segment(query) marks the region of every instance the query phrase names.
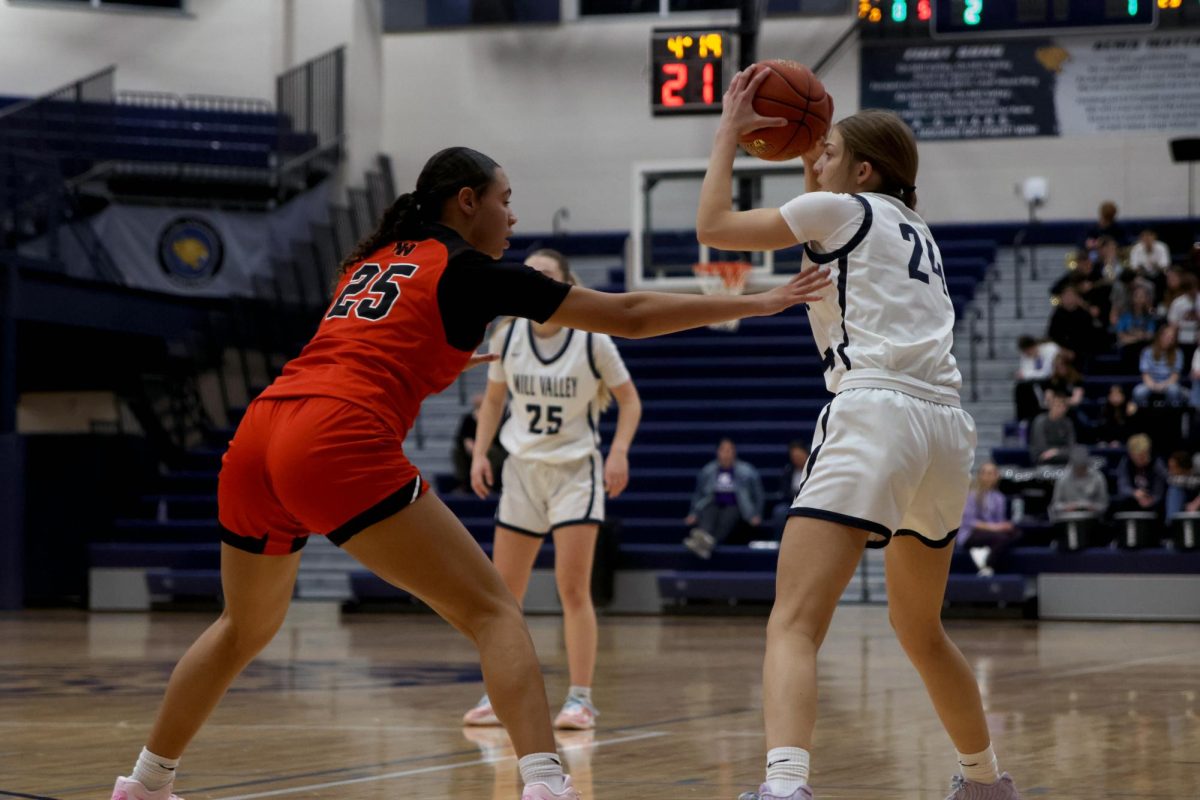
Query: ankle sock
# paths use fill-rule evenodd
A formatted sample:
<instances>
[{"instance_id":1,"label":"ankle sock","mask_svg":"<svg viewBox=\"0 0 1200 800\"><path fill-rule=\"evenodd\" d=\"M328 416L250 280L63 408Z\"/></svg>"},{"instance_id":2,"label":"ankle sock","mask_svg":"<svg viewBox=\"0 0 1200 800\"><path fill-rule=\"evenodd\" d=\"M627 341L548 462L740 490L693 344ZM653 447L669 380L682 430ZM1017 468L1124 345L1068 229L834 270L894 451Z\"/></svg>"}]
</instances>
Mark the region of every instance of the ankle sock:
<instances>
[{"instance_id":1,"label":"ankle sock","mask_svg":"<svg viewBox=\"0 0 1200 800\"><path fill-rule=\"evenodd\" d=\"M579 686L573 685L569 687L567 698L569 700L573 698L580 700L589 705L592 705L591 687Z\"/></svg>"},{"instance_id":2,"label":"ankle sock","mask_svg":"<svg viewBox=\"0 0 1200 800\"><path fill-rule=\"evenodd\" d=\"M520 758L518 763L523 783L527 784L537 782L546 783L554 793L561 792L565 784L565 777L559 757L554 753L533 753Z\"/></svg>"},{"instance_id":3,"label":"ankle sock","mask_svg":"<svg viewBox=\"0 0 1200 800\"><path fill-rule=\"evenodd\" d=\"M159 790L171 783L174 779L180 759L170 759L156 755L143 747L130 777L140 783L152 792Z\"/></svg>"},{"instance_id":4,"label":"ankle sock","mask_svg":"<svg viewBox=\"0 0 1200 800\"><path fill-rule=\"evenodd\" d=\"M986 750L973 754L957 753L961 776L972 782L984 784L992 784L999 780L1000 774L998 766L998 762L991 745Z\"/></svg>"},{"instance_id":5,"label":"ankle sock","mask_svg":"<svg viewBox=\"0 0 1200 800\"><path fill-rule=\"evenodd\" d=\"M808 779L810 756L809 752L801 748L793 747L781 747L771 749L767 756L766 782L771 792L781 796L787 796L806 784Z\"/></svg>"}]
</instances>

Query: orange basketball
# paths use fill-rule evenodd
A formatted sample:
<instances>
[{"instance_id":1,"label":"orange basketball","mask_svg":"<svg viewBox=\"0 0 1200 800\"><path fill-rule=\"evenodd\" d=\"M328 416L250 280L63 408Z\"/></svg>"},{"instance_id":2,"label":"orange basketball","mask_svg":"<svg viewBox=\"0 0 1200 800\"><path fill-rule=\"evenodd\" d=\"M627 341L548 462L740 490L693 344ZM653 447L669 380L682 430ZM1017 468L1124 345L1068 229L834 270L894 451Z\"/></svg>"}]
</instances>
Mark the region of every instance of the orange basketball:
<instances>
[{"instance_id":1,"label":"orange basketball","mask_svg":"<svg viewBox=\"0 0 1200 800\"><path fill-rule=\"evenodd\" d=\"M770 73L757 90L752 104L756 112L766 117L782 117L791 121L786 126L758 129L743 136L739 143L749 154L768 161L781 161L795 158L811 149L828 130L833 114L833 102L822 83L805 65L789 60L768 60L758 65L769 69Z\"/></svg>"}]
</instances>

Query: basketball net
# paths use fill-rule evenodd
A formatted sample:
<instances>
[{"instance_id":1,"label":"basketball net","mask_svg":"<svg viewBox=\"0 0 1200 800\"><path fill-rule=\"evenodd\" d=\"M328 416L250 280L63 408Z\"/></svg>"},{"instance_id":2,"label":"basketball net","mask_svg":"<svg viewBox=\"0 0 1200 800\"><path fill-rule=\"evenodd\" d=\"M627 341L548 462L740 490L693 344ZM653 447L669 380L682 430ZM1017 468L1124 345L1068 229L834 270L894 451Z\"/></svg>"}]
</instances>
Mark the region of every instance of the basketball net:
<instances>
[{"instance_id":1,"label":"basketball net","mask_svg":"<svg viewBox=\"0 0 1200 800\"><path fill-rule=\"evenodd\" d=\"M753 266L749 263L737 261L717 261L713 262L698 262L693 265L693 271L702 291L707 295L739 295L744 292L748 276ZM736 331L740 320L735 319L725 322L712 324L707 327L715 330Z\"/></svg>"}]
</instances>

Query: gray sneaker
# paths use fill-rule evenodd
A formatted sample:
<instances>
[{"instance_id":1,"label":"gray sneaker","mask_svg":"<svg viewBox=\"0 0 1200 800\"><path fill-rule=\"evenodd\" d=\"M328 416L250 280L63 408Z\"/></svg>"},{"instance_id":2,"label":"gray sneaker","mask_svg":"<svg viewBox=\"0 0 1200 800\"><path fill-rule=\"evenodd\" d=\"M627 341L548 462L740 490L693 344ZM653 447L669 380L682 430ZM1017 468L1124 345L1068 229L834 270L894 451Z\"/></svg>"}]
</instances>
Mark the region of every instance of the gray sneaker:
<instances>
[{"instance_id":1,"label":"gray sneaker","mask_svg":"<svg viewBox=\"0 0 1200 800\"><path fill-rule=\"evenodd\" d=\"M692 529L687 538L683 539L683 544L696 555L701 558L706 560L711 558L713 550L715 549L716 541L714 537L706 531L698 527Z\"/></svg>"},{"instance_id":2,"label":"gray sneaker","mask_svg":"<svg viewBox=\"0 0 1200 800\"><path fill-rule=\"evenodd\" d=\"M806 785L785 796L771 793L767 784L764 783L757 792L747 792L740 795L738 800L813 800L813 794L811 788Z\"/></svg>"},{"instance_id":3,"label":"gray sneaker","mask_svg":"<svg viewBox=\"0 0 1200 800\"><path fill-rule=\"evenodd\" d=\"M946 800L1021 800L1021 796L1018 792L1012 779L1008 774L1004 772L994 784L983 784L967 780L962 775L954 775L951 781L951 793Z\"/></svg>"}]
</instances>

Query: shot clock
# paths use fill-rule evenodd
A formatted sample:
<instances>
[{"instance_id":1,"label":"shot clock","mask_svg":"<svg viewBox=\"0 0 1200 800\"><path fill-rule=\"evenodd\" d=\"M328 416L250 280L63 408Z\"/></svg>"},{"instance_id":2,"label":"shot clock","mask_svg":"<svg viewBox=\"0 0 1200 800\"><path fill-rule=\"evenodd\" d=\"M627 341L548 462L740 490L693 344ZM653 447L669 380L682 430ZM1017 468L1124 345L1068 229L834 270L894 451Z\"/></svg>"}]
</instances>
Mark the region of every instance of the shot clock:
<instances>
[{"instance_id":1,"label":"shot clock","mask_svg":"<svg viewBox=\"0 0 1200 800\"><path fill-rule=\"evenodd\" d=\"M721 112L727 66L732 63L732 45L735 38L730 30L715 28L698 28L694 29L657 29L652 32L651 45L651 108L654 116L666 116L696 114L717 114Z\"/></svg>"}]
</instances>

